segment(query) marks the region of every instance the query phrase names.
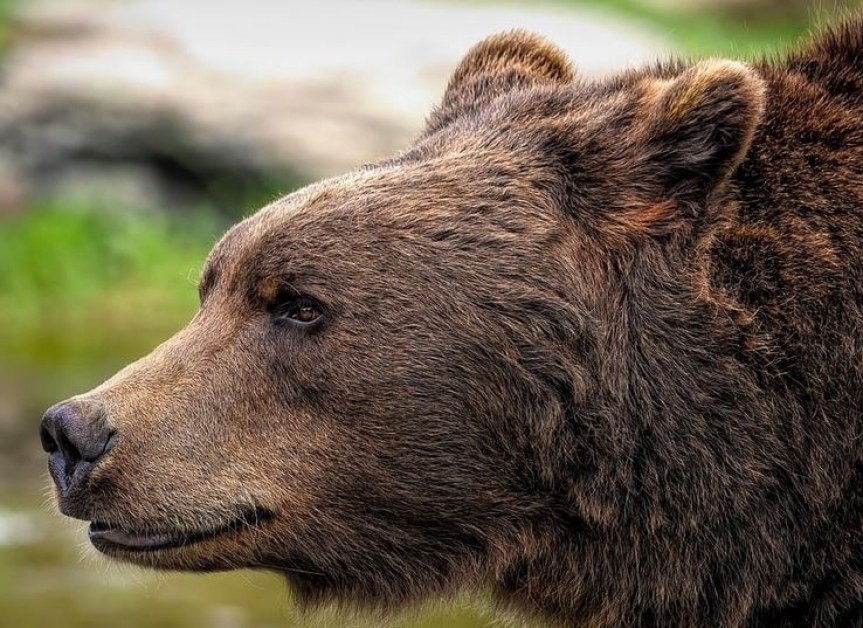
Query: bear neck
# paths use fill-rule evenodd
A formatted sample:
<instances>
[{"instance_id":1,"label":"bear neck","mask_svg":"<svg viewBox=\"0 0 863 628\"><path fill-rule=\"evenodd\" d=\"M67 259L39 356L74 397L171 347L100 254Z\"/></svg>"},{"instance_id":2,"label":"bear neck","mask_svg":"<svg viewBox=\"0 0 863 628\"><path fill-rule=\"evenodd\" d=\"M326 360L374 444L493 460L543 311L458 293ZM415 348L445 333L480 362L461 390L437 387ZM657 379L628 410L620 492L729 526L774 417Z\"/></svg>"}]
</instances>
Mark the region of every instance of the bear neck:
<instances>
[{"instance_id":1,"label":"bear neck","mask_svg":"<svg viewBox=\"0 0 863 628\"><path fill-rule=\"evenodd\" d=\"M574 626L759 626L763 625L844 626L863 621L863 464L861 460L863 393L848 389L848 381L863 381L861 314L862 204L843 207L854 229L841 228L832 238L855 257L838 261L822 240L812 240L825 199L804 193L817 188L817 172L798 173L804 184L795 198L760 183L789 166L776 161L769 149L756 148L739 169L715 207L715 221L686 246L653 244L630 250L613 265L604 294L598 294L594 394L567 415L569 431L560 448L572 459L548 517L544 541L512 563L498 582L505 597ZM794 126L771 116L755 141L763 143L774 125Z\"/></svg>"}]
</instances>

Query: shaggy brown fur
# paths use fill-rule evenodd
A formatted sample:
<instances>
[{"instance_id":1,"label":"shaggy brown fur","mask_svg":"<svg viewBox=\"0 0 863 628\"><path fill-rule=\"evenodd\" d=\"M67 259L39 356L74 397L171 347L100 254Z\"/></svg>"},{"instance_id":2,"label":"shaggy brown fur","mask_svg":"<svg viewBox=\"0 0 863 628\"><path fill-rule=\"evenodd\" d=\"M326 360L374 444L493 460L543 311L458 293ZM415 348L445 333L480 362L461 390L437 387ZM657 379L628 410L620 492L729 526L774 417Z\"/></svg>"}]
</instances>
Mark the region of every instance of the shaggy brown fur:
<instances>
[{"instance_id":1,"label":"shaggy brown fur","mask_svg":"<svg viewBox=\"0 0 863 628\"><path fill-rule=\"evenodd\" d=\"M863 21L824 35L783 61L751 65L719 60L651 67L592 84L578 79L561 52L535 36L512 32L485 40L466 56L418 142L396 157L288 196L231 229L210 255L201 285L201 309L186 329L100 387L49 412L42 427L64 513L96 522L91 533L97 548L121 560L168 569L266 568L284 572L303 601L339 600L388 607L491 582L502 600L562 624L575 626L834 627L863 624Z\"/></svg>"}]
</instances>

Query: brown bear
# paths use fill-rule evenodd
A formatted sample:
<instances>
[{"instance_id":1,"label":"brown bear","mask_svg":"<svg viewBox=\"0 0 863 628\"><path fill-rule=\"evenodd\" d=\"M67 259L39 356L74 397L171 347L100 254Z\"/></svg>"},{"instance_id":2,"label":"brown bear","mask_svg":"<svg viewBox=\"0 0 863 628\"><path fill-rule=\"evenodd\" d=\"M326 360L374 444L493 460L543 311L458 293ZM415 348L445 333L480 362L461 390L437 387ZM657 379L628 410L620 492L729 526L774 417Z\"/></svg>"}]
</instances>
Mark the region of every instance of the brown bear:
<instances>
[{"instance_id":1,"label":"brown bear","mask_svg":"<svg viewBox=\"0 0 863 628\"><path fill-rule=\"evenodd\" d=\"M490 584L502 602L560 625L672 627L861 626L863 616L863 19L828 32L786 59L749 64L721 60L664 63L595 82L580 79L560 51L537 36L516 32L490 37L468 52L417 142L394 157L288 195L232 228L213 249L200 282L200 310L184 330L98 388L50 408L40 428L62 513L88 521L93 545L112 558L162 569L205 570L256 568L283 572L303 604L338 601L383 609Z\"/></svg>"}]
</instances>

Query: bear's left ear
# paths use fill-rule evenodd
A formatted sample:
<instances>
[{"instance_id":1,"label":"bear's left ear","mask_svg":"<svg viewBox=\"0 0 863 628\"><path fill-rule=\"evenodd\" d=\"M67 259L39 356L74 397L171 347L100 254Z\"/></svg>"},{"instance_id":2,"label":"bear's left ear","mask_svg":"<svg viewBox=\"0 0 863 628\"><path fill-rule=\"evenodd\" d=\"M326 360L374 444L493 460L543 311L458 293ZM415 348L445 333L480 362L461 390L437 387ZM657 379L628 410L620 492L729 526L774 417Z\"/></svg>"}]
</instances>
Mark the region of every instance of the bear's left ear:
<instances>
[{"instance_id":1,"label":"bear's left ear","mask_svg":"<svg viewBox=\"0 0 863 628\"><path fill-rule=\"evenodd\" d=\"M656 202L670 201L702 203L712 191L722 184L742 161L750 147L755 130L763 116L765 101L765 84L753 69L742 63L724 60L708 60L696 64L671 81L655 79L644 84L643 109L639 117L642 133L639 151L642 171L639 175L658 185Z\"/></svg>"},{"instance_id":2,"label":"bear's left ear","mask_svg":"<svg viewBox=\"0 0 863 628\"><path fill-rule=\"evenodd\" d=\"M565 53L539 35L519 30L491 35L473 47L459 64L450 79L442 101L429 118L426 130L427 135L437 131L463 115L478 111L497 97L511 90L546 84L565 84L573 81L574 71Z\"/></svg>"}]
</instances>

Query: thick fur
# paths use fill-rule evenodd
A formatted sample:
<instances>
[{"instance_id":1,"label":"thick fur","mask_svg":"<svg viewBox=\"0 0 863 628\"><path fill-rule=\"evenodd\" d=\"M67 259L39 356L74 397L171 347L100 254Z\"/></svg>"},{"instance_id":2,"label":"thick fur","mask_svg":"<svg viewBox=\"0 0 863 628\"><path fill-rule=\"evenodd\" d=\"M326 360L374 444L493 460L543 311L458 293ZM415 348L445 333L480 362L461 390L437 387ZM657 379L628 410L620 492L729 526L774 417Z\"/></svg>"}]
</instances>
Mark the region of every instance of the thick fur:
<instances>
[{"instance_id":1,"label":"thick fur","mask_svg":"<svg viewBox=\"0 0 863 628\"><path fill-rule=\"evenodd\" d=\"M863 21L855 21L821 36L784 60L748 65L724 60L661 64L595 83L581 82L557 48L523 32L495 36L468 53L421 137L403 154L284 198L233 228L214 249L203 276L201 310L188 327L151 354L77 401L105 416L120 434L116 446L79 490L60 499L65 512L138 530L194 531L212 527L248 505L268 515L247 528L178 549L114 554L121 559L163 568L200 569L254 567L282 570L306 603L332 599L388 607L491 583L502 601L560 624L575 626L838 627L863 624ZM306 330L284 325L272 313L285 291L314 296L323 306L323 322Z\"/></svg>"}]
</instances>

